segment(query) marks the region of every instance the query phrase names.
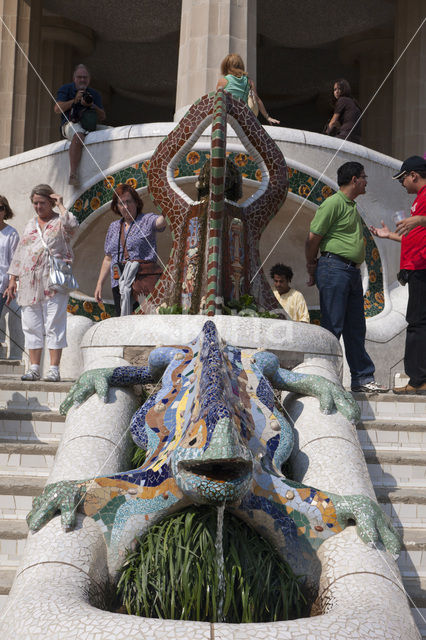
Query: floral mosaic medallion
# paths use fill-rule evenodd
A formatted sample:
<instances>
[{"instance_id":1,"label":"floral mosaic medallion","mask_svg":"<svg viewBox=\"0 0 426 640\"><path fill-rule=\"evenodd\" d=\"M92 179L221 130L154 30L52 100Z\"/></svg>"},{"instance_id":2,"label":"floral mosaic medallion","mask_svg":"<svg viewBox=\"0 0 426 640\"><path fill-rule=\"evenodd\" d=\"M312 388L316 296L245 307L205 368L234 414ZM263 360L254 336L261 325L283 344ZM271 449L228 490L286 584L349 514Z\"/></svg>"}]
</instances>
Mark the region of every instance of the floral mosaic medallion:
<instances>
[{"instance_id":1,"label":"floral mosaic medallion","mask_svg":"<svg viewBox=\"0 0 426 640\"><path fill-rule=\"evenodd\" d=\"M72 314L87 317L96 322L107 319L111 317L115 317L115 309L114 305L101 303L97 303L93 301L83 300L79 300L71 296L68 299L67 311Z\"/></svg>"},{"instance_id":2,"label":"floral mosaic medallion","mask_svg":"<svg viewBox=\"0 0 426 640\"><path fill-rule=\"evenodd\" d=\"M111 201L113 189L120 184L128 184L137 189L147 186L148 159L119 170L96 183L82 194L74 203L71 210L81 223L102 206ZM373 317L382 311L384 307L383 278L380 255L374 239L363 221L363 229L366 252L366 263L369 275L369 286L364 297L365 317ZM317 206L335 192L331 187L302 171L289 167L288 171L290 192L305 198ZM81 301L70 297L68 307L70 313L86 316L95 321L99 321L115 315L113 305L105 305L87 301ZM205 162L211 156L209 151L191 150L182 159L175 170L175 178L197 176ZM241 152L227 152L227 156L239 167L243 177L261 182L262 176L261 171L252 156ZM317 309L311 312L311 322L319 325L319 313Z\"/></svg>"}]
</instances>

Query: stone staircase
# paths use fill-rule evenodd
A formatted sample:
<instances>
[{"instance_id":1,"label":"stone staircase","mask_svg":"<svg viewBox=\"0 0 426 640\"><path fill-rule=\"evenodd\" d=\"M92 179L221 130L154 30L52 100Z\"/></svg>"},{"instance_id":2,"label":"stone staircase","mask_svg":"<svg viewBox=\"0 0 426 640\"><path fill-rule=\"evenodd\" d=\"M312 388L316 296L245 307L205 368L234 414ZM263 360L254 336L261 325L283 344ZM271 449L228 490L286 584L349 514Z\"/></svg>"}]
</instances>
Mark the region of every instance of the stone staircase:
<instances>
[{"instance_id":1,"label":"stone staircase","mask_svg":"<svg viewBox=\"0 0 426 640\"><path fill-rule=\"evenodd\" d=\"M59 414L58 408L71 386L71 381L58 383L36 382L24 382L19 379L25 368L20 361L0 360L0 609L4 606L25 546L28 531L25 518L30 509L33 497L41 493L48 477L64 428L64 417Z\"/></svg>"},{"instance_id":2,"label":"stone staircase","mask_svg":"<svg viewBox=\"0 0 426 640\"><path fill-rule=\"evenodd\" d=\"M378 500L402 536L404 545L398 563L413 614L423 638L426 638L426 396L410 396L402 398L390 393L374 395L356 394L362 413L362 421L358 428L358 434Z\"/></svg>"},{"instance_id":3,"label":"stone staircase","mask_svg":"<svg viewBox=\"0 0 426 640\"><path fill-rule=\"evenodd\" d=\"M424 639L426 638L426 396L399 398L392 393L376 395L355 394L362 411L362 421L358 428L359 439L364 451L369 471L378 499L403 537L404 547L398 563L417 623ZM59 414L58 408L71 385L71 381L58 383L23 382L19 379L24 367L19 361L0 360L0 608L4 605L25 545L27 533L26 516L31 507L32 498L41 493L47 479L64 427L64 417Z\"/></svg>"}]
</instances>

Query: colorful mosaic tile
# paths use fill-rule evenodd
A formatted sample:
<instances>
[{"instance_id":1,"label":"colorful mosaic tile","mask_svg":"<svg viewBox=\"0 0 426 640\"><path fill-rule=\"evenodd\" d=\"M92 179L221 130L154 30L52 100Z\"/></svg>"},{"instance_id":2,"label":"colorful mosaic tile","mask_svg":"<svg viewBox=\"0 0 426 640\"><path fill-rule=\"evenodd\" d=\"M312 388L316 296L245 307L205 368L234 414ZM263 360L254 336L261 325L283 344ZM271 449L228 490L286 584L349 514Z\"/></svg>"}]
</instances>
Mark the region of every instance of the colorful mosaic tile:
<instances>
[{"instance_id":1,"label":"colorful mosaic tile","mask_svg":"<svg viewBox=\"0 0 426 640\"><path fill-rule=\"evenodd\" d=\"M355 519L361 536L366 541L373 539L377 528L385 545L393 552L398 550L398 538L377 504L362 496L333 496L285 477L281 468L292 453L294 442L292 426L273 404L273 388L318 397L323 413L337 410L354 423L359 419L359 408L351 394L326 378L280 369L277 355L266 352L245 352L221 342L214 322L207 321L198 337L187 345L155 348L151 353L148 366L99 369L85 372L71 390L61 409L64 413L76 402L80 403L95 391L108 394L108 386L123 387L154 382L162 372L162 386L133 416L130 427L134 442L146 451L145 461L140 468L88 480L59 482L47 486L42 495L36 498L28 520L31 530L37 530L53 517L57 509L61 510L64 526L73 527L77 505L99 524L109 549L111 567L119 569L131 540L161 517L192 503L218 505L226 503L235 512L263 531L274 532L287 560L295 571L306 575L316 551L324 540L341 531L351 518Z\"/></svg>"},{"instance_id":2,"label":"colorful mosaic tile","mask_svg":"<svg viewBox=\"0 0 426 640\"><path fill-rule=\"evenodd\" d=\"M275 298L260 266L259 240L270 219L274 216L285 198L287 181L285 162L279 149L251 113L241 102L220 91L204 97L197 101L175 128L158 146L150 160L141 161L108 176L91 187L76 201L71 209L81 222L110 200L114 187L121 183L127 183L138 189L148 185L150 194L157 206L166 216L174 237L174 243L167 267L149 299L155 307L176 305L192 313L213 314L223 298L239 297L245 293L254 295L258 306L267 310L276 308ZM232 207L227 206L227 216L222 213L223 194L222 190L224 169L217 164L225 153L239 167L244 177L260 182L265 192L247 206L238 209L239 220L232 221ZM212 161L212 195L208 206L191 205L170 187L168 175L169 164L174 161L174 177L197 176L207 159ZM364 298L365 315L370 318L384 309L383 279L380 256L372 235L363 222L363 231L366 244L366 261L369 271L369 287ZM288 171L288 190L318 205L335 192L332 188L304 172L290 167ZM226 152L225 130L226 114L236 121L241 141L247 148L254 149L259 155L239 152ZM211 114L214 104L218 105L217 117L212 128L212 149L208 151L187 149L203 131L203 121ZM111 310L96 309L90 315L83 305L73 300L68 307L72 312L100 320L112 314ZM203 255L207 250L207 273L202 275ZM191 234L197 241L192 249L186 245ZM259 163L263 158L267 169L267 176Z\"/></svg>"},{"instance_id":3,"label":"colorful mosaic tile","mask_svg":"<svg viewBox=\"0 0 426 640\"><path fill-rule=\"evenodd\" d=\"M79 315L90 318L96 322L104 320L115 316L115 309L114 305L94 302L96 301L81 300L77 299L70 295L68 302L67 311L74 315Z\"/></svg>"}]
</instances>

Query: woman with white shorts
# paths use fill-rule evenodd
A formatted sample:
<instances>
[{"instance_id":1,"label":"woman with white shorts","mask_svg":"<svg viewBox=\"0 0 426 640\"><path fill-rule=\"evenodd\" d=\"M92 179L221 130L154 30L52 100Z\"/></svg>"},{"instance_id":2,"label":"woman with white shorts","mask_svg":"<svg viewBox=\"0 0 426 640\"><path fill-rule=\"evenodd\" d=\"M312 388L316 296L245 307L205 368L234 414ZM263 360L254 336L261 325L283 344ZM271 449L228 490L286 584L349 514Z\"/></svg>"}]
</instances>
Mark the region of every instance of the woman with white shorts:
<instances>
[{"instance_id":1,"label":"woman with white shorts","mask_svg":"<svg viewBox=\"0 0 426 640\"><path fill-rule=\"evenodd\" d=\"M49 185L42 184L33 188L30 196L36 215L27 225L17 247L9 269L9 285L5 293L8 304L17 294L17 300L21 307L22 327L25 338L25 346L29 353L30 361L30 369L22 376L22 380L35 381L40 379L40 362L46 334L46 345L50 353L50 368L44 380L52 382L60 381L59 366L63 348L67 346L66 329L68 293L57 292L49 287L49 253L68 262L72 263L73 255L68 242L78 227L78 223L74 215L65 209L61 195L57 195ZM59 214L54 211L55 206L59 209ZM16 284L19 279L19 290Z\"/></svg>"}]
</instances>

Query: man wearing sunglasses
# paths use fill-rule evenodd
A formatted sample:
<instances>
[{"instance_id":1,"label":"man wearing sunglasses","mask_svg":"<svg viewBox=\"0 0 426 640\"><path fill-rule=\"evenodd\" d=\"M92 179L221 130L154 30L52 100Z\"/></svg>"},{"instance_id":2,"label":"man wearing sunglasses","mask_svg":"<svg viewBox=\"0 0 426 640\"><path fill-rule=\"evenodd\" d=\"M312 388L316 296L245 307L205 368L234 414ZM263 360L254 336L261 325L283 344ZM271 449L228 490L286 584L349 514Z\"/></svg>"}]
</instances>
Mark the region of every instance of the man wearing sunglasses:
<instances>
[{"instance_id":1,"label":"man wearing sunglasses","mask_svg":"<svg viewBox=\"0 0 426 640\"><path fill-rule=\"evenodd\" d=\"M404 362L405 371L409 378L409 383L405 386L392 390L398 395L417 394L426 395L426 160L419 156L411 156L403 162L400 171L392 177L399 181L409 194L417 194L411 209L411 216L397 223L394 233L381 220L382 228L370 227L371 232L378 237L401 242L400 272L397 277L402 284L408 283L409 296L406 314L407 326Z\"/></svg>"},{"instance_id":2,"label":"man wearing sunglasses","mask_svg":"<svg viewBox=\"0 0 426 640\"><path fill-rule=\"evenodd\" d=\"M308 285L316 284L320 294L321 326L329 330L338 340L342 335L345 346L346 357L351 373L351 390L355 392L374 393L381 393L388 390L377 383L374 378L375 366L365 348L366 328L362 282L359 268L365 257L365 251L361 217L357 209L355 199L366 192L367 178L363 165L357 162L348 162L338 167L337 180L340 189L320 205L311 224L306 244L306 255L309 278ZM318 250L321 254L317 260Z\"/></svg>"}]
</instances>

